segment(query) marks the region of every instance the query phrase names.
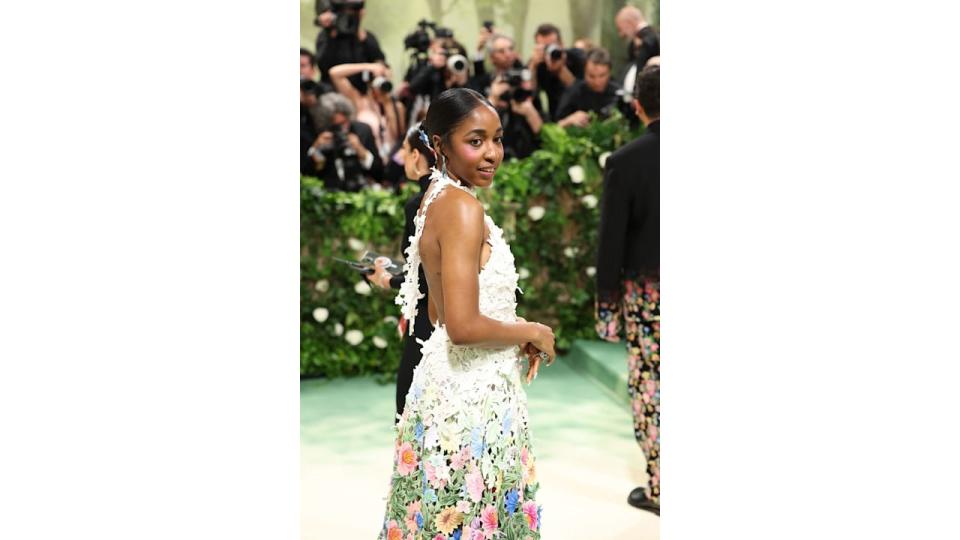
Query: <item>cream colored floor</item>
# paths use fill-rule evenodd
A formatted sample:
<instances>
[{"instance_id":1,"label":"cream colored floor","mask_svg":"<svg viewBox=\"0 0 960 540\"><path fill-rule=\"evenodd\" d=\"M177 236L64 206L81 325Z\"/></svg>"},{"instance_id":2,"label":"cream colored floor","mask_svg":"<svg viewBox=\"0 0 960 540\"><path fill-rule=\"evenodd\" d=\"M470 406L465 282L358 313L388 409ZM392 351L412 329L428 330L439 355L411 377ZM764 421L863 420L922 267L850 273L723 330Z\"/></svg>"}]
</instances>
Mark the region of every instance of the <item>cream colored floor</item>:
<instances>
[{"instance_id":1,"label":"cream colored floor","mask_svg":"<svg viewBox=\"0 0 960 540\"><path fill-rule=\"evenodd\" d=\"M626 505L629 490L646 482L642 454L633 437L630 412L606 397L595 383L582 377L560 361L542 372L534 384L527 389L540 484L537 500L543 507L542 539L549 540L653 540L659 537L659 517ZM393 441L392 424L394 386L380 386L369 378L332 381L306 380L301 385L301 539L306 540L375 539L380 529L391 470Z\"/></svg>"}]
</instances>

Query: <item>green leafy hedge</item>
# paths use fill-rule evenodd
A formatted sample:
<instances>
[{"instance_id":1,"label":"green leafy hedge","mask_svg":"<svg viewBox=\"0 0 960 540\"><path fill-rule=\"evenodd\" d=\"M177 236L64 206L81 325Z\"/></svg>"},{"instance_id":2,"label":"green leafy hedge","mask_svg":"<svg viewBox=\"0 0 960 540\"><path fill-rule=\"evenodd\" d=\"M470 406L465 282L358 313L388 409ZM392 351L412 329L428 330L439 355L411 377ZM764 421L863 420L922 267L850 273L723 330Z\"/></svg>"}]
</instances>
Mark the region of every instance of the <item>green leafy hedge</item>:
<instances>
[{"instance_id":1,"label":"green leafy hedge","mask_svg":"<svg viewBox=\"0 0 960 540\"><path fill-rule=\"evenodd\" d=\"M630 131L623 118L615 116L603 121L595 121L585 128L562 128L550 123L541 130L542 148L524 160L513 160L501 165L492 189L480 191L480 198L492 218L503 228L516 259L522 291L519 310L523 317L550 325L556 333L558 349L567 349L573 340L593 337L594 266L602 174L601 157L640 134ZM301 177L301 375L331 377L376 374L386 381L395 375L403 346L395 326L400 311L393 301L396 292L370 288L360 274L331 260L333 256L355 260L366 248L400 257L404 202L420 188L409 182L399 194L370 190L357 193L327 192L316 178Z\"/></svg>"}]
</instances>

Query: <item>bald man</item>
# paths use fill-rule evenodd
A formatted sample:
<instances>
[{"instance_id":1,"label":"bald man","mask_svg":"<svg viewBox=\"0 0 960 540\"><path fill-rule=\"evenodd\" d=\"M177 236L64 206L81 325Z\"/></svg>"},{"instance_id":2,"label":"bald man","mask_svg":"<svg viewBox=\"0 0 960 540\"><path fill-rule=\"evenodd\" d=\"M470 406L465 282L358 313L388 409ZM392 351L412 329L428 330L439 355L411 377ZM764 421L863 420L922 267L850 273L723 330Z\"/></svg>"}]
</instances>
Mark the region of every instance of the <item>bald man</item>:
<instances>
[{"instance_id":1,"label":"bald man","mask_svg":"<svg viewBox=\"0 0 960 540\"><path fill-rule=\"evenodd\" d=\"M618 78L626 92L632 92L636 76L647 64L650 59L660 55L659 35L646 20L642 12L636 6L625 6L616 14L615 21L620 37L628 42L628 61L623 71ZM656 64L659 65L659 57Z\"/></svg>"}]
</instances>

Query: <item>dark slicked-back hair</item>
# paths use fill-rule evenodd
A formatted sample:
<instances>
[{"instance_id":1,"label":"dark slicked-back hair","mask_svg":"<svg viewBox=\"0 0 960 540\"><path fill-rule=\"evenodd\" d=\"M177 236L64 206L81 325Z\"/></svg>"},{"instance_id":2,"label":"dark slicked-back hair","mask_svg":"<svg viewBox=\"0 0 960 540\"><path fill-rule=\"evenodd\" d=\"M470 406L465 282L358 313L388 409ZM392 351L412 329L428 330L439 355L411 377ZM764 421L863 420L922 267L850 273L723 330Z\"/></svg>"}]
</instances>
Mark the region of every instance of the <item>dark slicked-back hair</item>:
<instances>
[{"instance_id":1,"label":"dark slicked-back hair","mask_svg":"<svg viewBox=\"0 0 960 540\"><path fill-rule=\"evenodd\" d=\"M659 117L659 79L660 71L659 66L649 66L641 71L637 76L634 86L634 96L639 102L647 116L653 118Z\"/></svg>"},{"instance_id":2,"label":"dark slicked-back hair","mask_svg":"<svg viewBox=\"0 0 960 540\"><path fill-rule=\"evenodd\" d=\"M423 124L433 147L432 137L437 134L444 143L449 143L449 138L451 134L470 114L473 110L480 106L493 107L489 100L477 91L463 87L444 90L430 105Z\"/></svg>"}]
</instances>

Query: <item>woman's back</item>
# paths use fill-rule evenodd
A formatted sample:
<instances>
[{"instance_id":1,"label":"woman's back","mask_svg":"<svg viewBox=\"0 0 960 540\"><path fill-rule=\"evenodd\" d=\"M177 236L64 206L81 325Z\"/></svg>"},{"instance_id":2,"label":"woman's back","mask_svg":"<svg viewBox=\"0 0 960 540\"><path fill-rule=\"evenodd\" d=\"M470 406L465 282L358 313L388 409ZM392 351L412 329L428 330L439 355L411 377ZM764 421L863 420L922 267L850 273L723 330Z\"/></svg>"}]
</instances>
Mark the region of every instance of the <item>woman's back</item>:
<instances>
[{"instance_id":1,"label":"woman's back","mask_svg":"<svg viewBox=\"0 0 960 540\"><path fill-rule=\"evenodd\" d=\"M471 194L461 189L443 189L448 186L435 184L431 188L431 192L440 189L433 203L424 211L425 204L421 204L421 213L424 217L424 225L419 241L420 255L431 296L438 315L438 324L442 325L446 319L443 308L444 304L443 269L445 263L449 270L452 266L476 268L469 271L479 274L489 261L492 251L490 242L483 239L489 239L490 235L481 203ZM457 231L458 242L480 246L480 258L459 256L458 260L451 260L459 254L454 246L447 246L446 252L448 261L441 260L444 254L441 244L441 230L447 228ZM471 286L467 283L459 283L454 286ZM479 300L479 289L476 294L471 295ZM473 250L462 250L466 254ZM423 200L429 200L429 194Z\"/></svg>"}]
</instances>

